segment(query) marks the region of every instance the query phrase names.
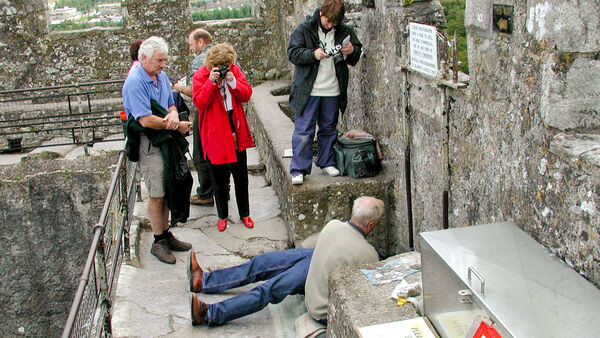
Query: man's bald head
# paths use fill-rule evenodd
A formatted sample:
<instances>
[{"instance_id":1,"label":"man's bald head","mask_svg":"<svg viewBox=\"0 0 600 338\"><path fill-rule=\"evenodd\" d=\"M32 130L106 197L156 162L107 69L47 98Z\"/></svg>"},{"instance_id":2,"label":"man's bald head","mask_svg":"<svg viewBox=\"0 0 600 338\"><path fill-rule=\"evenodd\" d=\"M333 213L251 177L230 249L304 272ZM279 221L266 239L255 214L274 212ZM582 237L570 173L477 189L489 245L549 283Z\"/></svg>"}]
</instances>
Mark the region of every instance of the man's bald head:
<instances>
[{"instance_id":1,"label":"man's bald head","mask_svg":"<svg viewBox=\"0 0 600 338\"><path fill-rule=\"evenodd\" d=\"M212 44L212 35L202 28L198 28L191 32L188 37L189 50L195 54L199 54L205 46Z\"/></svg>"},{"instance_id":2,"label":"man's bald head","mask_svg":"<svg viewBox=\"0 0 600 338\"><path fill-rule=\"evenodd\" d=\"M355 200L353 204L351 220L362 228L368 233L371 231L383 216L384 212L384 204L382 200L369 196L361 196Z\"/></svg>"}]
</instances>

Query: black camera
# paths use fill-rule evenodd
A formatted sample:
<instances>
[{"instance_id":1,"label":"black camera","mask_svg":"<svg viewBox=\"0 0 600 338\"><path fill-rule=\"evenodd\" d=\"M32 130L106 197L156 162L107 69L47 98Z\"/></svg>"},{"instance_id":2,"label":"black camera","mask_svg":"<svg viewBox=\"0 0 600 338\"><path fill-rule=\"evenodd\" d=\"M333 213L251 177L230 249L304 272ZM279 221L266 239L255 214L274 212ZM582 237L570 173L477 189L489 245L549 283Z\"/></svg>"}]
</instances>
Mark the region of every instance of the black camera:
<instances>
[{"instance_id":1,"label":"black camera","mask_svg":"<svg viewBox=\"0 0 600 338\"><path fill-rule=\"evenodd\" d=\"M325 53L329 55L330 56L335 56L341 53L342 45L340 44L338 44L326 50L325 49Z\"/></svg>"},{"instance_id":2,"label":"black camera","mask_svg":"<svg viewBox=\"0 0 600 338\"><path fill-rule=\"evenodd\" d=\"M230 68L228 65L220 65L218 69L219 73L219 77L222 79L224 79L225 78L227 73L229 72Z\"/></svg>"}]
</instances>

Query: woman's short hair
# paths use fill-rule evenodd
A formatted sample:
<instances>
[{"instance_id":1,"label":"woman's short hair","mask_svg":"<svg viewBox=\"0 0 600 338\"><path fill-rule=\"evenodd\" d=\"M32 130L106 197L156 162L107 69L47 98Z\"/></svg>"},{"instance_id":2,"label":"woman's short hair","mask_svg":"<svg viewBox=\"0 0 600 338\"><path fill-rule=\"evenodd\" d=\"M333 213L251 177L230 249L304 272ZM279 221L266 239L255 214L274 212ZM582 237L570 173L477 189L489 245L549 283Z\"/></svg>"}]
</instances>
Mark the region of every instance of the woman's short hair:
<instances>
[{"instance_id":1,"label":"woman's short hair","mask_svg":"<svg viewBox=\"0 0 600 338\"><path fill-rule=\"evenodd\" d=\"M213 68L218 65L232 65L236 61L237 55L232 45L228 43L222 43L214 46L210 48L204 60L204 65L209 71Z\"/></svg>"},{"instance_id":2,"label":"woman's short hair","mask_svg":"<svg viewBox=\"0 0 600 338\"><path fill-rule=\"evenodd\" d=\"M377 222L381 219L384 213L384 205L383 201L371 196L361 196L354 201L352 211L352 219L360 224L360 225L365 226L374 221Z\"/></svg>"},{"instance_id":3,"label":"woman's short hair","mask_svg":"<svg viewBox=\"0 0 600 338\"><path fill-rule=\"evenodd\" d=\"M343 0L323 0L321 8L321 15L325 16L332 24L336 25L342 22L344 18L345 14L345 6Z\"/></svg>"},{"instance_id":4,"label":"woman's short hair","mask_svg":"<svg viewBox=\"0 0 600 338\"><path fill-rule=\"evenodd\" d=\"M140 46L144 40L139 38L132 41L131 41L129 49L131 60L134 61L139 60L138 55L140 47Z\"/></svg>"},{"instance_id":5,"label":"woman's short hair","mask_svg":"<svg viewBox=\"0 0 600 338\"><path fill-rule=\"evenodd\" d=\"M147 58L150 59L156 51L163 52L168 54L168 45L164 39L156 36L151 36L143 41L139 49L138 57L141 61L142 55L146 55Z\"/></svg>"}]
</instances>

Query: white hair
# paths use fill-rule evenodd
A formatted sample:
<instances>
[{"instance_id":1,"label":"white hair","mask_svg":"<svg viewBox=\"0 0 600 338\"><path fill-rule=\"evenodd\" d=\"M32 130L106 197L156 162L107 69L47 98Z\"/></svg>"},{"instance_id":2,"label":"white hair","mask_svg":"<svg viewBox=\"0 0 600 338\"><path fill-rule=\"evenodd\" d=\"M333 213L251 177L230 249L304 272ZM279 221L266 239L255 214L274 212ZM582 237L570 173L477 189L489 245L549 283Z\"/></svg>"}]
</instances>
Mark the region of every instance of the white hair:
<instances>
[{"instance_id":1,"label":"white hair","mask_svg":"<svg viewBox=\"0 0 600 338\"><path fill-rule=\"evenodd\" d=\"M164 39L156 36L151 36L143 41L143 42L140 46L138 54L138 59L142 61L142 55L146 55L147 58L150 59L156 51L168 53L168 45Z\"/></svg>"},{"instance_id":2,"label":"white hair","mask_svg":"<svg viewBox=\"0 0 600 338\"><path fill-rule=\"evenodd\" d=\"M352 211L352 219L359 223L361 226L365 226L369 223L373 221L378 222L382 217L384 213L384 205L383 201L373 197L369 196L361 196L354 201Z\"/></svg>"}]
</instances>

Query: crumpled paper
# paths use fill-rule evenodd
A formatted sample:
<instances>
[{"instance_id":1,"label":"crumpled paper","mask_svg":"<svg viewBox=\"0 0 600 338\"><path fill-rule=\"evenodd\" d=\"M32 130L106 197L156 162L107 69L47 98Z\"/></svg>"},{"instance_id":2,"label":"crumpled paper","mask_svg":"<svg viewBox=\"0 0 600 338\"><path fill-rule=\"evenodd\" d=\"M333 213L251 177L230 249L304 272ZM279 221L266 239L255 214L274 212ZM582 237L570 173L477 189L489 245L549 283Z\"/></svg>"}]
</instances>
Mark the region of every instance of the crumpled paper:
<instances>
[{"instance_id":1,"label":"crumpled paper","mask_svg":"<svg viewBox=\"0 0 600 338\"><path fill-rule=\"evenodd\" d=\"M404 298L411 297L416 297L422 293L422 288L419 282L412 283L408 283L404 278L393 290L389 298L396 300L400 297Z\"/></svg>"}]
</instances>

